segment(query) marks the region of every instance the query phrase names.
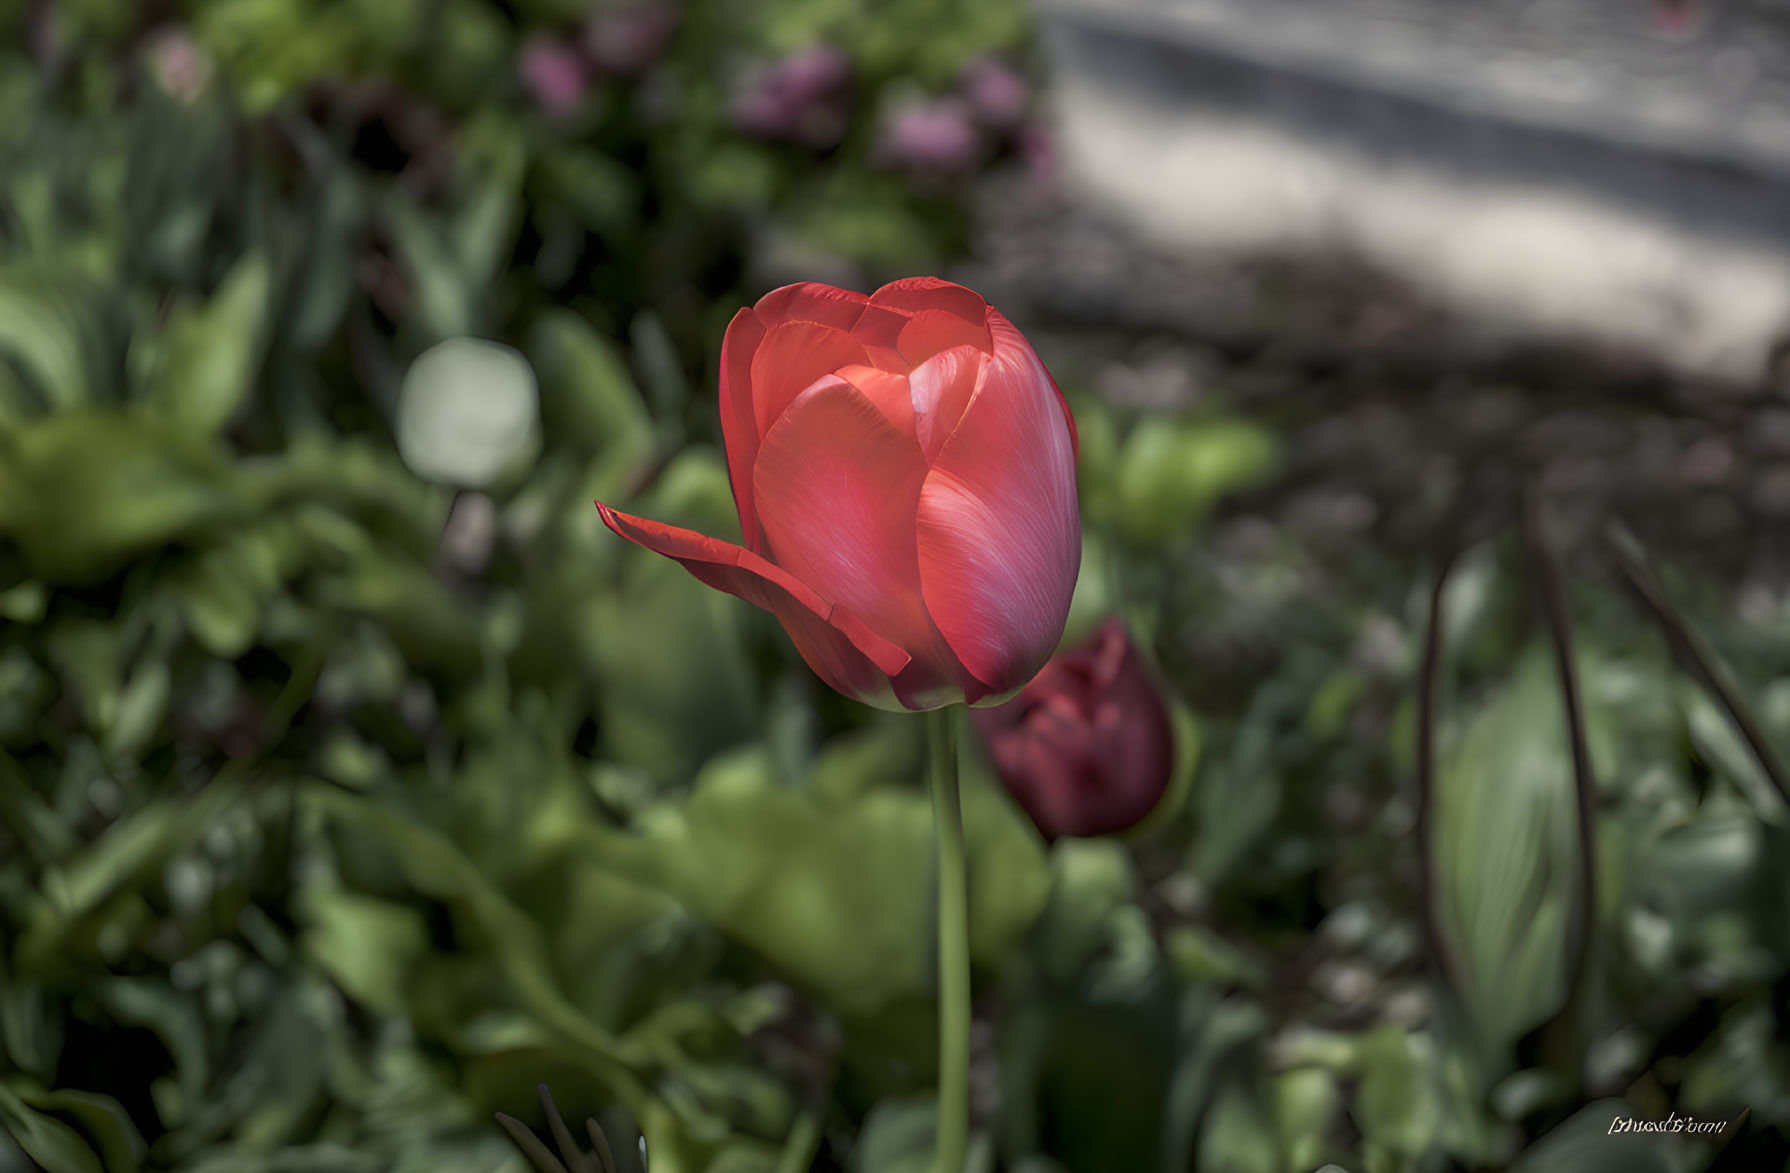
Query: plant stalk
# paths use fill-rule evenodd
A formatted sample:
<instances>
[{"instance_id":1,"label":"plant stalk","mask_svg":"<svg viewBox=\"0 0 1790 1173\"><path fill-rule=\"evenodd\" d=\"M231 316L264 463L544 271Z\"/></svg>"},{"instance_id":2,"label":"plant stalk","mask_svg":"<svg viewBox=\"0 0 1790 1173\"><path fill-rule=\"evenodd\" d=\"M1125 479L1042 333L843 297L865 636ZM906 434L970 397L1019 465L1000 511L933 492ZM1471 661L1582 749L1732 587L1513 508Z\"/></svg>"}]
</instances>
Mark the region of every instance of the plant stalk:
<instances>
[{"instance_id":1,"label":"plant stalk","mask_svg":"<svg viewBox=\"0 0 1790 1173\"><path fill-rule=\"evenodd\" d=\"M937 861L939 1000L939 1070L937 1082L937 1116L934 1173L963 1173L967 1158L969 1047L971 1001L966 854L959 787L954 710L947 706L927 713L929 752L929 782L933 798Z\"/></svg>"}]
</instances>

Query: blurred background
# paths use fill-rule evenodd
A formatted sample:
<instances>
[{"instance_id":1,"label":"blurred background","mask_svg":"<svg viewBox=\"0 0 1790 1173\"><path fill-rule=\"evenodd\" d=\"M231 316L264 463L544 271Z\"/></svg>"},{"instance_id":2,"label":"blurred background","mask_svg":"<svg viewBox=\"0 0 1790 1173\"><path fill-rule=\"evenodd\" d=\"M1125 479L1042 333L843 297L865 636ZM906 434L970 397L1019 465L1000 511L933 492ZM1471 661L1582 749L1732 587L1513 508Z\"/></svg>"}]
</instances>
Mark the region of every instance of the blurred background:
<instances>
[{"instance_id":1,"label":"blurred background","mask_svg":"<svg viewBox=\"0 0 1790 1173\"><path fill-rule=\"evenodd\" d=\"M1790 1149L1790 549L1790 7L1771 0L259 0L0 0L0 1169L8 1173L520 1173L531 1166L493 1113L545 1130L537 1083L576 1121L599 1119L624 1171L920 1173L929 1161L935 1025L930 822L915 721L849 704L816 682L771 619L603 530L590 501L737 538L716 417L717 351L733 312L790 280L858 287L933 272L970 284L1025 329L1077 410L1085 556L1066 646L1118 616L1175 731L1150 817L1095 838L1032 822L976 730L964 722L976 996L971 1083L978 1169L1038 1173L1785 1169ZM1716 1134L1616 1132L1615 1120L1719 1122Z\"/></svg>"}]
</instances>

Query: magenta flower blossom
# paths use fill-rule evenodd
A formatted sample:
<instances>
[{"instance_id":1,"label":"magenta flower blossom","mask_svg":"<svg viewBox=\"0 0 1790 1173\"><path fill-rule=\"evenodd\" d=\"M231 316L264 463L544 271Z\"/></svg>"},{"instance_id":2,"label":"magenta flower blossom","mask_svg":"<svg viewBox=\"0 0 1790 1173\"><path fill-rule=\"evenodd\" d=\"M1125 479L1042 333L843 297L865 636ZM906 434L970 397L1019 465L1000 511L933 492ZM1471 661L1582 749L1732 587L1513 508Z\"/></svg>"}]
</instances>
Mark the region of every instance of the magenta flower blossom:
<instances>
[{"instance_id":1,"label":"magenta flower blossom","mask_svg":"<svg viewBox=\"0 0 1790 1173\"><path fill-rule=\"evenodd\" d=\"M671 0L641 0L629 6L603 8L588 19L581 34L583 47L593 65L607 74L631 78L641 76L663 56L680 22L678 6Z\"/></svg>"},{"instance_id":2,"label":"magenta flower blossom","mask_svg":"<svg viewBox=\"0 0 1790 1173\"><path fill-rule=\"evenodd\" d=\"M737 97L730 110L730 119L738 129L761 139L797 141L817 150L837 143L847 126L846 85L850 77L850 63L843 53L831 46L819 45L791 54L766 71L752 87Z\"/></svg>"},{"instance_id":3,"label":"magenta flower blossom","mask_svg":"<svg viewBox=\"0 0 1790 1173\"><path fill-rule=\"evenodd\" d=\"M518 59L518 73L536 101L548 114L562 114L576 107L583 98L588 88L588 80L578 54L571 48L546 37L533 37L523 46Z\"/></svg>"},{"instance_id":4,"label":"magenta flower blossom","mask_svg":"<svg viewBox=\"0 0 1790 1173\"><path fill-rule=\"evenodd\" d=\"M972 167L979 157L982 144L964 103L954 99L944 99L934 102L911 105L895 113L884 126L877 153L887 163L915 171L942 174L960 173Z\"/></svg>"},{"instance_id":5,"label":"magenta flower blossom","mask_svg":"<svg viewBox=\"0 0 1790 1173\"><path fill-rule=\"evenodd\" d=\"M1020 74L997 58L985 57L972 62L965 70L960 81L960 92L979 121L994 129L1007 130L1017 126L1024 116L1031 101L1031 87Z\"/></svg>"}]
</instances>

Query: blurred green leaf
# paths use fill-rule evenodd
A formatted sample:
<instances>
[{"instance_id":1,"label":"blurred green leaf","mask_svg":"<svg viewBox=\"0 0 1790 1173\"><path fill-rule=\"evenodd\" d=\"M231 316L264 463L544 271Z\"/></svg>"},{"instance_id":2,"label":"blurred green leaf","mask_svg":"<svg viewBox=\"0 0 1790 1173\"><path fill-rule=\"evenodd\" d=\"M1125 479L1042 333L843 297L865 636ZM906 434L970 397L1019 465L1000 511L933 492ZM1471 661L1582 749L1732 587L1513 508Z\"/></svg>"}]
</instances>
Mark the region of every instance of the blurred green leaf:
<instances>
[{"instance_id":1,"label":"blurred green leaf","mask_svg":"<svg viewBox=\"0 0 1790 1173\"><path fill-rule=\"evenodd\" d=\"M1355 1114L1364 1136L1374 1147L1405 1160L1416 1158L1429 1148L1435 1139L1438 1105L1433 1089L1429 1049L1420 1038L1413 1037L1397 1026L1387 1025L1372 1030L1360 1039L1356 1052L1361 1081Z\"/></svg>"},{"instance_id":2,"label":"blurred green leaf","mask_svg":"<svg viewBox=\"0 0 1790 1173\"><path fill-rule=\"evenodd\" d=\"M26 925L16 942L14 958L22 973L44 971L76 964L80 955L94 952L92 934L110 901L153 873L174 853L203 834L212 818L237 797L238 789L227 780L216 780L189 800L163 799L116 821L74 857L47 871L40 891L26 910Z\"/></svg>"},{"instance_id":3,"label":"blurred green leaf","mask_svg":"<svg viewBox=\"0 0 1790 1173\"><path fill-rule=\"evenodd\" d=\"M1221 496L1259 482L1275 468L1279 453L1273 436L1258 425L1239 419L1212 418L1181 421L1149 416L1136 424L1121 447L1115 479L1120 529L1132 541L1139 544L1159 543L1195 528Z\"/></svg>"},{"instance_id":4,"label":"blurred green leaf","mask_svg":"<svg viewBox=\"0 0 1790 1173\"><path fill-rule=\"evenodd\" d=\"M541 383L543 424L548 433L586 455L599 455L607 472L603 479L611 494L653 453L653 424L627 365L617 349L580 318L568 311L555 310L541 316L535 327L527 352Z\"/></svg>"},{"instance_id":5,"label":"blurred green leaf","mask_svg":"<svg viewBox=\"0 0 1790 1173\"><path fill-rule=\"evenodd\" d=\"M849 1173L924 1173L933 1168L933 1150L937 1111L934 1102L926 1101L884 1101L871 1111L851 1151L848 1162ZM973 1133L965 1166L966 1173L987 1173L992 1164L992 1148L985 1133Z\"/></svg>"},{"instance_id":6,"label":"blurred green leaf","mask_svg":"<svg viewBox=\"0 0 1790 1173\"><path fill-rule=\"evenodd\" d=\"M0 1082L0 1121L30 1157L48 1173L108 1173L102 1163L75 1130L54 1117L28 1107L16 1092Z\"/></svg>"},{"instance_id":7,"label":"blurred green leaf","mask_svg":"<svg viewBox=\"0 0 1790 1173\"><path fill-rule=\"evenodd\" d=\"M11 535L35 571L51 583L86 585L115 573L133 558L177 537L237 520L257 507L226 467L184 437L144 419L102 409L79 409L48 416L0 440L0 531Z\"/></svg>"},{"instance_id":8,"label":"blurred green leaf","mask_svg":"<svg viewBox=\"0 0 1790 1173\"><path fill-rule=\"evenodd\" d=\"M1566 933L1570 919L1577 863L1573 777L1555 670L1545 649L1533 645L1523 653L1509 679L1475 713L1438 769L1434 832L1441 927L1461 966L1462 991L1492 1076L1502 1069L1509 1044L1557 1010L1565 994ZM1594 765L1609 760L1601 710L1587 702L1585 716Z\"/></svg>"},{"instance_id":9,"label":"blurred green leaf","mask_svg":"<svg viewBox=\"0 0 1790 1173\"><path fill-rule=\"evenodd\" d=\"M105 357L110 349L99 291L79 273L47 262L23 261L0 267L0 359L12 356L32 379L46 409L64 409L95 400L106 388Z\"/></svg>"},{"instance_id":10,"label":"blurred green leaf","mask_svg":"<svg viewBox=\"0 0 1790 1173\"><path fill-rule=\"evenodd\" d=\"M311 926L303 942L311 958L353 998L378 1012L396 1014L403 1010L406 969L428 953L427 931L420 914L414 907L347 892L316 888L310 891L304 903Z\"/></svg>"},{"instance_id":11,"label":"blurred green leaf","mask_svg":"<svg viewBox=\"0 0 1790 1173\"><path fill-rule=\"evenodd\" d=\"M763 753L750 751L719 760L704 770L688 803L651 812L646 822L661 880L685 905L770 960L794 981L849 1013L869 1013L896 998L926 990L931 820L929 801L918 789L877 788L833 799L776 785ZM1038 841L1009 805L981 787L965 787L964 806L970 873L972 954L988 962L1035 919L1045 900L1048 882Z\"/></svg>"},{"instance_id":12,"label":"blurred green leaf","mask_svg":"<svg viewBox=\"0 0 1790 1173\"><path fill-rule=\"evenodd\" d=\"M118 1101L107 1095L67 1089L41 1090L15 1084L14 1089L25 1103L41 1111L62 1113L76 1120L90 1141L97 1145L107 1173L134 1173L141 1166L148 1148L133 1122Z\"/></svg>"},{"instance_id":13,"label":"blurred green leaf","mask_svg":"<svg viewBox=\"0 0 1790 1173\"><path fill-rule=\"evenodd\" d=\"M293 349L302 355L314 353L337 329L355 290L354 271L354 239L365 217L365 199L358 178L348 169L340 169L325 181L313 212L314 220L284 303L282 328Z\"/></svg>"},{"instance_id":14,"label":"blurred green leaf","mask_svg":"<svg viewBox=\"0 0 1790 1173\"><path fill-rule=\"evenodd\" d=\"M254 251L237 261L211 298L201 306L179 306L169 320L159 361L143 395L146 409L187 434L208 437L218 432L238 412L252 389L272 313L272 268L266 256Z\"/></svg>"},{"instance_id":15,"label":"blurred green leaf","mask_svg":"<svg viewBox=\"0 0 1790 1173\"><path fill-rule=\"evenodd\" d=\"M1612 1133L1613 1121L1634 1116L1633 1108L1623 1101L1611 1099L1589 1104L1546 1136L1512 1165L1513 1173L1676 1173L1690 1167L1683 1158L1678 1141L1669 1136L1623 1132Z\"/></svg>"},{"instance_id":16,"label":"blurred green leaf","mask_svg":"<svg viewBox=\"0 0 1790 1173\"><path fill-rule=\"evenodd\" d=\"M445 228L411 200L396 191L388 192L380 206L393 234L397 255L404 269L411 306L409 317L426 343L475 334L479 324L479 287L461 266L445 233Z\"/></svg>"}]
</instances>

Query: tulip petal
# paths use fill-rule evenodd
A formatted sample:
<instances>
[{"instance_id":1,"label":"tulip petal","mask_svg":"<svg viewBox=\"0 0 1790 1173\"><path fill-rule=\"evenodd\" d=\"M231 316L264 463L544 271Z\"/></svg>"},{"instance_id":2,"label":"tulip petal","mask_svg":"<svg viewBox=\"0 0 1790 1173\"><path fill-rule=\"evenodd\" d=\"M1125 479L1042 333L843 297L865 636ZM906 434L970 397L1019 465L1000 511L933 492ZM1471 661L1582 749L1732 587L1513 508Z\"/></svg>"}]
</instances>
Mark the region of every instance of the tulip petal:
<instances>
[{"instance_id":1,"label":"tulip petal","mask_svg":"<svg viewBox=\"0 0 1790 1173\"><path fill-rule=\"evenodd\" d=\"M860 617L882 635L916 656L935 639L922 599L913 521L928 468L912 435L897 428L863 393L843 380L820 380L791 404L763 440L754 474L754 494L777 564Z\"/></svg>"},{"instance_id":2,"label":"tulip petal","mask_svg":"<svg viewBox=\"0 0 1790 1173\"><path fill-rule=\"evenodd\" d=\"M830 600L786 570L747 549L696 532L624 514L597 502L603 521L618 535L679 562L700 581L774 613L811 668L839 693L874 702L889 695L889 679L904 670L912 657L872 630L847 609Z\"/></svg>"},{"instance_id":3,"label":"tulip petal","mask_svg":"<svg viewBox=\"0 0 1790 1173\"><path fill-rule=\"evenodd\" d=\"M1063 393L1023 336L1006 317L990 306L987 311L988 327L994 346L995 359L1014 370L1029 369L1042 376L1055 394L1068 431L1073 456L1079 459L1079 436L1073 414Z\"/></svg>"},{"instance_id":4,"label":"tulip petal","mask_svg":"<svg viewBox=\"0 0 1790 1173\"><path fill-rule=\"evenodd\" d=\"M981 296L966 287L935 277L911 277L888 283L868 298L871 305L914 314L927 310L944 310L973 325L985 325L990 308Z\"/></svg>"},{"instance_id":5,"label":"tulip petal","mask_svg":"<svg viewBox=\"0 0 1790 1173\"><path fill-rule=\"evenodd\" d=\"M868 305L851 330L865 347L875 365L884 370L899 373L906 373L911 364L903 358L899 345L902 330L909 324L910 316L884 307Z\"/></svg>"},{"instance_id":6,"label":"tulip petal","mask_svg":"<svg viewBox=\"0 0 1790 1173\"><path fill-rule=\"evenodd\" d=\"M751 361L751 383L759 437L765 437L792 401L818 379L848 365L872 365L862 344L847 331L810 322L792 321L770 328Z\"/></svg>"},{"instance_id":7,"label":"tulip petal","mask_svg":"<svg viewBox=\"0 0 1790 1173\"><path fill-rule=\"evenodd\" d=\"M780 287L764 295L752 308L768 329L792 321L807 321L849 331L854 329L868 302L865 294L814 282L802 282Z\"/></svg>"},{"instance_id":8,"label":"tulip petal","mask_svg":"<svg viewBox=\"0 0 1790 1173\"><path fill-rule=\"evenodd\" d=\"M906 381L910 392L914 431L927 462L934 461L960 420L966 408L987 377L990 365L988 355L973 345L960 345L941 351L916 367Z\"/></svg>"},{"instance_id":9,"label":"tulip petal","mask_svg":"<svg viewBox=\"0 0 1790 1173\"><path fill-rule=\"evenodd\" d=\"M973 346L985 354L991 353L993 348L990 332L986 325L966 321L954 313L939 308L917 311L903 329L898 340L898 347L904 360L910 364L917 365L948 348L965 345Z\"/></svg>"},{"instance_id":10,"label":"tulip petal","mask_svg":"<svg viewBox=\"0 0 1790 1173\"><path fill-rule=\"evenodd\" d=\"M1028 367L1011 353L997 354L983 384L934 462L921 492L916 531L922 587L927 610L963 666L999 694L1020 687L1037 672L1060 638L1080 562L1080 533L1071 438L1048 381L1037 376L1042 369L1028 347L1022 352Z\"/></svg>"},{"instance_id":11,"label":"tulip petal","mask_svg":"<svg viewBox=\"0 0 1790 1173\"><path fill-rule=\"evenodd\" d=\"M752 309L743 307L731 321L724 336L720 367L719 406L730 481L740 520L742 536L747 548L758 551L762 546L762 535L751 493L751 472L757 453L760 433L753 404L751 373L753 357L765 338L766 330Z\"/></svg>"},{"instance_id":12,"label":"tulip petal","mask_svg":"<svg viewBox=\"0 0 1790 1173\"><path fill-rule=\"evenodd\" d=\"M858 390L899 430L910 436L915 434L916 403L907 376L872 367L853 366L839 369L837 376Z\"/></svg>"}]
</instances>

